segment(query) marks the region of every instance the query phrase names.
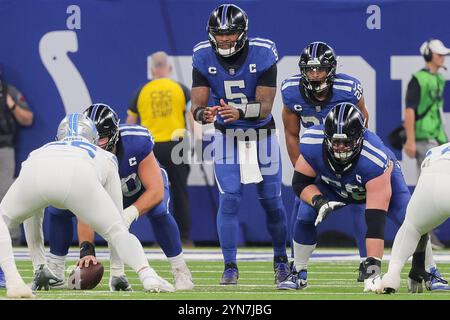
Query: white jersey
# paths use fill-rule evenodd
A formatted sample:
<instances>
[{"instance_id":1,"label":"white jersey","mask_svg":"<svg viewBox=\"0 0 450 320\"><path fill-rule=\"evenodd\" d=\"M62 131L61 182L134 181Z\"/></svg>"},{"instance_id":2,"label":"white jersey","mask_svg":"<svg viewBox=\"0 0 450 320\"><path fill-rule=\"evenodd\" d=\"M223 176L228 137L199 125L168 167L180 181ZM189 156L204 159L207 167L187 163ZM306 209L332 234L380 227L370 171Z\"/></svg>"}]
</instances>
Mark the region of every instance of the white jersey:
<instances>
[{"instance_id":1,"label":"white jersey","mask_svg":"<svg viewBox=\"0 0 450 320\"><path fill-rule=\"evenodd\" d=\"M24 163L30 160L43 159L49 158L54 159L60 159L60 161L66 161L63 159L83 159L92 165L96 173L99 180L104 187L106 183L108 176L112 176L112 172L118 172L118 162L115 155L100 148L90 143L86 140L81 138L76 139L71 139L47 143L43 146L31 152L28 158Z\"/></svg>"},{"instance_id":2,"label":"white jersey","mask_svg":"<svg viewBox=\"0 0 450 320\"><path fill-rule=\"evenodd\" d=\"M432 148L427 151L424 161L423 161L421 166L422 168L427 167L436 162L442 160L450 160L450 143L446 143L437 147Z\"/></svg>"}]
</instances>

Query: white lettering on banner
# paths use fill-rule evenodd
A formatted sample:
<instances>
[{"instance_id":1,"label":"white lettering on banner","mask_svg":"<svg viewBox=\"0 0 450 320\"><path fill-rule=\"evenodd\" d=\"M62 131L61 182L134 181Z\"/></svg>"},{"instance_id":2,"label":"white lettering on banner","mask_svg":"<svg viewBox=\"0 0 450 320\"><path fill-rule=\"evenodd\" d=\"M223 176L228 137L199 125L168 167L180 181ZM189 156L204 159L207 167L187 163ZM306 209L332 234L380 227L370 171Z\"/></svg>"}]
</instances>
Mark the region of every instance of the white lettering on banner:
<instances>
[{"instance_id":1,"label":"white lettering on banner","mask_svg":"<svg viewBox=\"0 0 450 320\"><path fill-rule=\"evenodd\" d=\"M52 31L45 34L41 39L39 43L39 53L43 64L52 78L56 86L62 100L66 113L70 113L83 111L83 108L92 104L89 92L84 81L76 67L68 56L68 52L78 52L78 47L77 34L73 31L64 30L66 31Z\"/></svg>"},{"instance_id":2,"label":"white lettering on banner","mask_svg":"<svg viewBox=\"0 0 450 320\"><path fill-rule=\"evenodd\" d=\"M66 12L67 14L71 14L66 20L66 25L67 29L71 30L76 29L80 30L81 28L81 10L79 6L77 5L71 5L67 7Z\"/></svg>"},{"instance_id":3,"label":"white lettering on banner","mask_svg":"<svg viewBox=\"0 0 450 320\"><path fill-rule=\"evenodd\" d=\"M398 101L398 108L401 108L401 112L402 116L398 124L404 119L405 101L407 87L413 73L423 68L425 64L423 57L419 56L391 56L391 63L390 67L392 80L401 80L401 101ZM407 184L411 186L416 185L419 172L416 163L416 159L409 158L402 149L402 160L399 161ZM444 113L444 120L447 136L450 136L450 113ZM445 79L450 80L450 72L447 67L445 71L441 70Z\"/></svg>"}]
</instances>

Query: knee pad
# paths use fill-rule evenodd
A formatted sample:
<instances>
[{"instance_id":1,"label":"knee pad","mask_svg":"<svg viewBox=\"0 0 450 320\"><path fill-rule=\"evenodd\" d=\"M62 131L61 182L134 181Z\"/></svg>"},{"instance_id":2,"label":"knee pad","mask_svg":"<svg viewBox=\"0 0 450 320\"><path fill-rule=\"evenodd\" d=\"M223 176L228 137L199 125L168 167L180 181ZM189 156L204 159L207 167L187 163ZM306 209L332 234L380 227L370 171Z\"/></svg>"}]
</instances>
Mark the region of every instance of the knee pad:
<instances>
[{"instance_id":1,"label":"knee pad","mask_svg":"<svg viewBox=\"0 0 450 320\"><path fill-rule=\"evenodd\" d=\"M367 229L366 238L371 238L380 239L384 240L385 227L386 211L378 209L366 209L365 214Z\"/></svg>"},{"instance_id":2,"label":"knee pad","mask_svg":"<svg viewBox=\"0 0 450 320\"><path fill-rule=\"evenodd\" d=\"M127 229L124 224L120 223L116 223L112 225L112 226L104 235L100 235L108 242L112 242L118 235L126 233L129 233Z\"/></svg>"},{"instance_id":3,"label":"knee pad","mask_svg":"<svg viewBox=\"0 0 450 320\"><path fill-rule=\"evenodd\" d=\"M239 208L241 197L241 196L242 195L238 194L225 193L220 195L220 205L222 213L227 214L237 214Z\"/></svg>"}]
</instances>

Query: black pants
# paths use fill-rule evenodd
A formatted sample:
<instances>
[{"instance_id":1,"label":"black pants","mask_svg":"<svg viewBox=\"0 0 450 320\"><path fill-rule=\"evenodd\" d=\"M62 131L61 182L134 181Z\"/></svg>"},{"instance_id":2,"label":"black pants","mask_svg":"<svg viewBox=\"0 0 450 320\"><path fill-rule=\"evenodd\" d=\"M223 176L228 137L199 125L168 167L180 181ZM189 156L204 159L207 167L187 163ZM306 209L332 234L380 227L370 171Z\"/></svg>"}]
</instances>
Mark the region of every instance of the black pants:
<instances>
[{"instance_id":1,"label":"black pants","mask_svg":"<svg viewBox=\"0 0 450 320\"><path fill-rule=\"evenodd\" d=\"M190 218L188 194L187 187L187 181L190 170L189 164L181 163L183 164L174 164L171 158L172 149L180 142L176 141L170 141L168 142L156 142L153 150L156 157L162 167L167 171L170 184L171 197L173 205L173 214L179 228L182 242L190 240L191 218Z\"/></svg>"}]
</instances>

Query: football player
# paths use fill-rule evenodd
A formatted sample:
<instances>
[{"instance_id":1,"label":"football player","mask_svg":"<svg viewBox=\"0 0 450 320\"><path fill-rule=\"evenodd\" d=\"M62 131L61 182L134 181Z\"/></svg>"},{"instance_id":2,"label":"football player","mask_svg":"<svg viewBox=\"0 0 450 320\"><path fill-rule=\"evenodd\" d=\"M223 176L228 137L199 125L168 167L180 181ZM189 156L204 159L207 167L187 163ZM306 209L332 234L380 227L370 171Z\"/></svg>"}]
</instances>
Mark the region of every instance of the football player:
<instances>
[{"instance_id":1,"label":"football player","mask_svg":"<svg viewBox=\"0 0 450 320\"><path fill-rule=\"evenodd\" d=\"M236 260L239 225L238 212L241 200L243 184L256 183L260 202L265 211L268 230L272 238L274 249L275 283L283 281L289 273L286 251L286 215L281 196L281 165L279 147L275 134L271 134L276 127L271 112L276 90L276 78L278 54L275 45L271 40L260 38L248 38L248 19L245 11L233 4L223 4L214 9L210 15L206 29L209 39L196 45L193 50L193 81L191 95L193 118L200 123L214 123L216 128L214 140L214 161L215 175L220 194L217 218L217 228L225 266L220 285L237 285L239 274ZM214 105L209 107L210 91ZM265 149L268 153L263 160L261 154ZM246 156L255 161L243 161Z\"/></svg>"},{"instance_id":2,"label":"football player","mask_svg":"<svg viewBox=\"0 0 450 320\"><path fill-rule=\"evenodd\" d=\"M450 172L449 162L450 158L450 142L446 144L430 149L421 165L421 173L417 184L408 206L405 219L395 238L391 254L388 271L383 277L378 292L392 293L400 289L400 274L404 265L410 256L413 255L413 259L418 261L415 268L411 269L408 278L408 288L410 292L423 292L422 285L423 281L428 290L449 290L447 283L436 268L425 265L424 243L428 240L428 232L441 224L450 217L450 206L448 198L449 182L446 178Z\"/></svg>"},{"instance_id":3,"label":"football player","mask_svg":"<svg viewBox=\"0 0 450 320\"><path fill-rule=\"evenodd\" d=\"M137 125L119 125L119 118L113 109L105 104L98 103L91 106L83 113L94 121L100 136L98 146L116 155L118 160L119 174L121 178L125 220L128 228L139 216L145 215L152 225L157 240L170 262L176 290L192 290L194 286L189 269L184 260L179 230L175 221L169 210L169 199L170 195L166 171L160 167L152 151L154 144L152 136L147 129ZM72 213L51 207L47 209L50 214L50 247L49 266L59 278L64 278L65 260L72 238ZM77 265L88 266L90 262L96 263L94 243L94 231L82 221L78 220L78 233L80 245L80 260ZM123 264L112 251L110 284L110 291L130 291L131 287L125 275ZM62 283L51 283L59 287Z\"/></svg>"},{"instance_id":4,"label":"football player","mask_svg":"<svg viewBox=\"0 0 450 320\"><path fill-rule=\"evenodd\" d=\"M49 143L32 152L22 164L20 174L8 191L0 204L0 213L8 226L14 226L33 216L42 216L45 208L50 205L60 208L66 208L72 211L110 243L122 261L136 271L145 290L155 292L174 292L174 287L158 275L149 265L143 249L138 239L128 231L121 213L123 206L117 160L114 155L96 146L99 137L94 122L81 113L74 113L65 117L58 126L57 141ZM36 273L33 283L33 290L48 289L50 279L56 279L46 265L45 256L41 259L42 263ZM31 256L35 257L44 251L44 242L41 225L39 230L33 230L33 243L28 242Z\"/></svg>"},{"instance_id":5,"label":"football player","mask_svg":"<svg viewBox=\"0 0 450 320\"><path fill-rule=\"evenodd\" d=\"M301 200L297 218L294 228L294 262L297 272L292 273L287 280L278 285L278 289L304 289L307 285L307 267L308 261L316 246L316 227L330 213L346 205L365 204L364 213L359 205L354 208L357 213L365 216L367 226L366 239L367 257L363 264L367 277L364 281L364 291L374 291L380 280L381 262L384 250L384 229L386 216L390 218L398 225L403 221L410 195L398 162L390 149L386 148L378 136L364 127L365 120L358 108L350 103L341 103L332 108L322 125L312 126L302 136L300 143L301 153L295 167L292 185L295 193ZM428 245L430 251L432 245Z\"/></svg>"},{"instance_id":6,"label":"football player","mask_svg":"<svg viewBox=\"0 0 450 320\"><path fill-rule=\"evenodd\" d=\"M368 123L368 112L365 105L362 87L359 80L346 74L336 73L337 65L337 59L334 51L331 46L323 42L312 42L302 51L299 61L300 74L295 75L283 81L281 90L284 107L282 113L287 151L294 167L300 153L299 144L300 140L299 136L302 127L308 128L314 125L323 124L323 120L331 109L336 103L349 102L357 106L366 119L366 128ZM366 256L365 237L364 231L365 223L363 215L355 214L353 220L355 240L358 246L361 259L358 281L364 281L364 275L363 262ZM300 199L296 196L291 217L290 227L292 231L297 215Z\"/></svg>"}]
</instances>

